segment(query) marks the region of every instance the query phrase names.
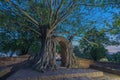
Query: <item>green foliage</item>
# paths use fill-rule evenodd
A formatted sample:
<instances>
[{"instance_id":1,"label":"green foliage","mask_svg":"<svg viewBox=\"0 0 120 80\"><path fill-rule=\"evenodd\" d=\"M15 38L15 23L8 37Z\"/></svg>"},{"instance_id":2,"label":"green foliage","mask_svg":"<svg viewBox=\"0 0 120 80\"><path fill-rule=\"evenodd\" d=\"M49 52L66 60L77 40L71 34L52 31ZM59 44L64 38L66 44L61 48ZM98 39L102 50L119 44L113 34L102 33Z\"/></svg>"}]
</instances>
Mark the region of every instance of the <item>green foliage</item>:
<instances>
[{"instance_id":1,"label":"green foliage","mask_svg":"<svg viewBox=\"0 0 120 80\"><path fill-rule=\"evenodd\" d=\"M78 46L75 46L73 49L74 52L76 56L80 57L80 50Z\"/></svg>"},{"instance_id":2,"label":"green foliage","mask_svg":"<svg viewBox=\"0 0 120 80\"><path fill-rule=\"evenodd\" d=\"M98 46L100 47L92 47L89 53L84 53L86 54L90 54L92 60L93 59L94 61L98 61L102 58L105 58L107 51L104 46L100 45Z\"/></svg>"},{"instance_id":3,"label":"green foliage","mask_svg":"<svg viewBox=\"0 0 120 80\"><path fill-rule=\"evenodd\" d=\"M90 59L90 55L88 54L86 54L82 53L82 51L80 47L79 46L75 46L73 49L73 50L75 54L75 56L84 58L89 59Z\"/></svg>"},{"instance_id":4,"label":"green foliage","mask_svg":"<svg viewBox=\"0 0 120 80\"><path fill-rule=\"evenodd\" d=\"M37 48L40 48L40 43L39 42L34 35L34 34L29 33L31 32L19 32L21 33L14 31L16 32L10 31L10 33L7 29L6 32L4 29L3 32L0 32L0 44L1 42L0 48L0 52L5 53L11 52L10 55L11 56L15 54L21 55L22 54L26 54L30 53L30 54L34 52L31 52ZM37 46L34 45L35 43L36 45ZM28 49L32 48L31 49L31 50ZM36 53L35 51L34 54Z\"/></svg>"},{"instance_id":5,"label":"green foliage","mask_svg":"<svg viewBox=\"0 0 120 80\"><path fill-rule=\"evenodd\" d=\"M107 55L107 58L109 62L113 62L119 64L120 64L120 52L118 52L113 54L109 55L111 54Z\"/></svg>"},{"instance_id":6,"label":"green foliage","mask_svg":"<svg viewBox=\"0 0 120 80\"><path fill-rule=\"evenodd\" d=\"M99 61L100 59L105 57L106 55L107 50L105 49L104 45L107 45L109 41L109 40L105 33L104 34L104 30L99 30L101 31L97 30L97 28L93 28L89 30L85 33L83 38L82 39L81 41L80 39L80 48L82 49L82 53L84 54L91 59L93 59L95 61Z\"/></svg>"},{"instance_id":7,"label":"green foliage","mask_svg":"<svg viewBox=\"0 0 120 80\"><path fill-rule=\"evenodd\" d=\"M58 53L60 53L61 49L61 47L62 46L58 45L56 46L57 52Z\"/></svg>"},{"instance_id":8,"label":"green foliage","mask_svg":"<svg viewBox=\"0 0 120 80\"><path fill-rule=\"evenodd\" d=\"M17 5L9 4L2 0L3 1L0 1L2 4L2 6L0 8L0 27L6 27L4 28L8 31L4 33L5 35L0 39L2 43L2 38L4 37L5 38L3 42L4 42L2 46L4 46L5 49L2 51L8 51L10 50L15 51L19 49L25 49L33 47L33 51L38 51L38 46L41 46L36 44L40 43L39 42L38 35L33 33L34 32L33 30L37 31L38 33L41 29L39 28L44 25L47 25L51 23L52 24L57 21L59 24L59 22L61 23L61 18L65 15L67 14L67 17L65 17L66 22L65 20L61 25L60 23L59 26L64 26L56 29L60 32L69 32L68 36L72 35L70 34L75 34L78 32L77 36L80 36L80 32L81 33L83 37L84 32L85 33L85 37L82 39L84 40L87 38L88 41L86 41L85 45L92 47L99 47L101 46L101 42L104 42L104 44L107 44L107 38L105 38L104 34L104 30L99 31L99 32L95 30L91 30L89 33L89 31L86 33L88 27L84 27L89 23L89 25L93 25L95 22L96 21L88 22L83 19L83 21L86 21L86 23L82 22L82 18L87 14L81 14L80 12L83 11L82 13L85 13L86 11L88 15L89 12L87 12L89 10L96 7L95 5L97 4L102 6L103 8L104 6L104 2L107 2L102 0L99 1L95 0L87 1L85 0L63 0L63 3L61 9L59 10L57 15L55 14L61 1L62 0L53 0L52 7L53 8L50 8L50 1L48 1L48 5L45 3L47 3L46 0L29 0L31 1L25 0L20 0L12 1ZM31 19L34 20L38 22L38 26L36 28L36 24L27 17L26 16L23 12L19 11L20 10L16 8L16 5L21 9L26 12L26 14L33 18ZM71 4L70 5L68 4L72 1L72 3L82 6L80 5L84 6L82 7L77 6L77 9L75 10L70 10L69 12L69 8ZM118 20L115 24L115 25L119 25L119 21ZM112 31L112 33L116 33L116 31ZM90 3L93 7L89 6ZM86 7L87 4L89 7ZM93 50L95 49L97 48L93 48ZM51 10L49 9L52 9L52 13ZM7 0L8 2L10 1L8 0ZM82 24L83 24L85 25L83 26ZM28 36L27 34L28 34L30 35ZM1 35L3 34L2 32ZM10 35L13 34L15 35ZM57 24L56 22L55 24ZM54 27L53 25L52 27ZM32 27L32 31L31 29ZM29 32L27 33L25 32ZM9 33L9 37L8 35ZM82 3L84 4L81 4ZM99 3L101 4L98 4ZM52 17L51 15L52 14ZM72 30L74 31L71 31ZM65 34L64 35L66 36ZM16 35L18 36L15 36ZM13 39L14 38L16 39ZM9 46L6 46L7 45ZM13 47L15 48L12 48Z\"/></svg>"},{"instance_id":9,"label":"green foliage","mask_svg":"<svg viewBox=\"0 0 120 80\"><path fill-rule=\"evenodd\" d=\"M112 28L111 26L110 30L111 28L110 32L113 36L114 35L120 34L119 30L120 32L120 19L119 15L115 14L114 15L114 19L113 17L114 20L112 24Z\"/></svg>"},{"instance_id":10,"label":"green foliage","mask_svg":"<svg viewBox=\"0 0 120 80\"><path fill-rule=\"evenodd\" d=\"M37 48L40 48L40 45L38 35L37 35L34 33L33 32L30 28L30 27L36 29L34 25L30 23L22 13L18 11L14 8L13 7L12 5L11 9L9 4L5 2L5 3L0 4L1 5L3 5L0 8L0 14L1 12L0 17L0 44L1 42L0 47L0 53L1 51L4 55L4 53L8 53L9 52L11 57L12 55L16 54L20 55L29 53L31 54L32 52L32 55L34 50L38 51L37 50ZM25 4L22 1L23 5ZM36 53L38 52L34 52L34 54ZM35 45L36 43L36 47Z\"/></svg>"}]
</instances>

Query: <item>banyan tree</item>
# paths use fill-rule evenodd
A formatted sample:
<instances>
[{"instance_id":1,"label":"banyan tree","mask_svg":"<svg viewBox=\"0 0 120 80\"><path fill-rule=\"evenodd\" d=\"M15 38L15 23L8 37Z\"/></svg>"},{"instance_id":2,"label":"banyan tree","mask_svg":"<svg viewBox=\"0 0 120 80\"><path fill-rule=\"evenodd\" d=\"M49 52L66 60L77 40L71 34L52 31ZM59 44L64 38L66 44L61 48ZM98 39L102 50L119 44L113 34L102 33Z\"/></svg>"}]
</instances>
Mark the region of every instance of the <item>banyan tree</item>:
<instances>
[{"instance_id":1,"label":"banyan tree","mask_svg":"<svg viewBox=\"0 0 120 80\"><path fill-rule=\"evenodd\" d=\"M62 50L61 53L61 57L62 63L61 65L65 67L72 67L75 63L75 57L73 53L72 45L71 40L72 42L73 35L72 35L68 38L66 38L62 36L56 36L56 33L55 33L58 26L67 19L73 10L75 10L78 5L77 2L79 1L75 0L25 0L27 1L21 0L15 0L17 1L11 0L6 0L8 4L10 9L11 9L11 13L19 17L23 18L24 23L28 22L28 24L26 25L21 24L19 21L17 21L14 23L20 25L23 27L28 28L26 29L33 31L35 34L36 32L37 37L39 37L40 45L41 43L40 52L33 57L32 57L31 61L32 63L32 67L37 70L45 70L46 68L55 69L56 69L56 47L58 44L60 45Z\"/></svg>"},{"instance_id":2,"label":"banyan tree","mask_svg":"<svg viewBox=\"0 0 120 80\"><path fill-rule=\"evenodd\" d=\"M73 53L72 44L71 42L74 36L75 35L72 35L68 38L58 35L56 35L56 31L61 24L69 18L68 23L68 24L72 24L73 23L69 23L70 19L69 16L71 16L73 11L75 14L74 10L81 5L86 6L94 6L96 4L100 3L98 6L106 1L102 0L98 0L100 1L94 0L1 0L1 2L5 2L2 4L6 3L6 6L2 9L5 9L5 11L8 11L10 15L11 14L8 21L6 22L10 24L9 25L5 24L4 26L13 27L11 26L16 26L24 28L25 30L29 30L35 33L36 35L34 36L38 38L36 39L39 39L41 45L40 50L40 52L34 56L31 60L32 64L32 67L37 70L45 70L46 68L55 69L56 67L56 61L55 57L56 53L56 46L59 44L61 47L62 66L68 67L72 67L75 63L75 57ZM0 10L0 13L3 13L2 15L4 15L4 13L5 12ZM70 20L74 20L73 18ZM78 10L77 10L78 12L80 11ZM63 28L66 29L66 27ZM6 14L5 16L7 16ZM91 4L92 2L92 5Z\"/></svg>"}]
</instances>

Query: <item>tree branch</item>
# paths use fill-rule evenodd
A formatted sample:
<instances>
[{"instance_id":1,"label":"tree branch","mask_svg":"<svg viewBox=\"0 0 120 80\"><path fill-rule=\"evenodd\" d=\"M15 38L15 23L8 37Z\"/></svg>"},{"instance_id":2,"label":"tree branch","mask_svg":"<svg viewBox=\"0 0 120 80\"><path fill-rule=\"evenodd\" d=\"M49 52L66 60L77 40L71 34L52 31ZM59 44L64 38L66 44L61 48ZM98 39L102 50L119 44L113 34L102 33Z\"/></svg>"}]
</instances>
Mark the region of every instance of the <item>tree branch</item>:
<instances>
[{"instance_id":1,"label":"tree branch","mask_svg":"<svg viewBox=\"0 0 120 80\"><path fill-rule=\"evenodd\" d=\"M48 0L46 0L46 6L49 6Z\"/></svg>"},{"instance_id":2,"label":"tree branch","mask_svg":"<svg viewBox=\"0 0 120 80\"><path fill-rule=\"evenodd\" d=\"M69 10L64 14L62 16L59 21L57 19L56 22L52 25L54 26L50 31L49 33L56 29L57 25L64 21L65 20L67 16L70 16L68 15L72 12L70 11L74 11L72 10L75 9L76 5L75 4L72 8L72 5L70 9L69 7Z\"/></svg>"},{"instance_id":3,"label":"tree branch","mask_svg":"<svg viewBox=\"0 0 120 80\"><path fill-rule=\"evenodd\" d=\"M52 17L53 13L52 8L52 0L50 0L50 19L49 24L51 27Z\"/></svg>"},{"instance_id":4,"label":"tree branch","mask_svg":"<svg viewBox=\"0 0 120 80\"><path fill-rule=\"evenodd\" d=\"M64 0L62 0L55 13L55 19L53 23L57 23L56 22L58 18L58 14L63 4ZM52 26L54 26L53 24Z\"/></svg>"},{"instance_id":5,"label":"tree branch","mask_svg":"<svg viewBox=\"0 0 120 80\"><path fill-rule=\"evenodd\" d=\"M89 40L84 37L83 39L89 43L90 44L98 46L98 44L94 42L89 41Z\"/></svg>"},{"instance_id":6,"label":"tree branch","mask_svg":"<svg viewBox=\"0 0 120 80\"><path fill-rule=\"evenodd\" d=\"M15 14L21 17L24 17L22 15L17 12L14 12ZM32 23L37 26L39 26L35 24L35 23L28 19L25 19L28 21Z\"/></svg>"},{"instance_id":7,"label":"tree branch","mask_svg":"<svg viewBox=\"0 0 120 80\"><path fill-rule=\"evenodd\" d=\"M73 5L71 1L68 6L69 8L65 13L64 12L62 16L59 21L58 18L56 18L52 26L54 27L47 33L50 33L54 30L56 29L57 25L65 20L66 18L70 13L76 6L76 4L75 6L73 2ZM63 1L63 0L62 1L60 5L57 10L59 10L56 12L56 16L57 15L61 7L62 7Z\"/></svg>"},{"instance_id":8,"label":"tree branch","mask_svg":"<svg viewBox=\"0 0 120 80\"><path fill-rule=\"evenodd\" d=\"M18 7L20 6L18 6L14 3L11 1L8 2L12 4L20 11L33 22L38 26L39 26L39 23L34 19L27 13L23 10L20 8Z\"/></svg>"},{"instance_id":9,"label":"tree branch","mask_svg":"<svg viewBox=\"0 0 120 80\"><path fill-rule=\"evenodd\" d=\"M34 29L28 26L25 27L27 27L31 30L39 35L41 35L41 33L40 33Z\"/></svg>"},{"instance_id":10,"label":"tree branch","mask_svg":"<svg viewBox=\"0 0 120 80\"><path fill-rule=\"evenodd\" d=\"M41 33L40 33L34 29L28 26L24 26L26 27L39 35L41 35ZM15 22L21 26L23 26L21 23L17 22Z\"/></svg>"}]
</instances>

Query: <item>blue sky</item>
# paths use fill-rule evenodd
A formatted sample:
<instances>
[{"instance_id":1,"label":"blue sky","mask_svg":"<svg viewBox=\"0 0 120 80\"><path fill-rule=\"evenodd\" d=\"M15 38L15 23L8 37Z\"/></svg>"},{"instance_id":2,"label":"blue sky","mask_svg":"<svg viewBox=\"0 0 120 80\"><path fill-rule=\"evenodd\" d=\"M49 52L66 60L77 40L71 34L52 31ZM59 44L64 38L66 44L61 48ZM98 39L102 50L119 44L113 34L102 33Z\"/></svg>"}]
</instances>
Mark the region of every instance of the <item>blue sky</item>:
<instances>
[{"instance_id":1,"label":"blue sky","mask_svg":"<svg viewBox=\"0 0 120 80\"><path fill-rule=\"evenodd\" d=\"M106 8L106 10L102 10L101 8L96 8L90 11L89 13L89 10L87 14L89 15L83 17L86 19L87 18L89 22L90 21L94 21L97 23L95 25L99 28L104 28L105 27L104 20L109 21L107 22L112 23L113 13L115 13L119 14L120 10L116 8L112 8L110 7ZM107 49L109 49L109 52L115 52L119 50L120 50L120 47L110 46L108 46ZM78 43L74 41L74 45L77 45ZM86 23L86 20L85 21L82 23ZM82 11L85 12L86 12L86 11ZM84 8L82 9L84 10Z\"/></svg>"}]
</instances>

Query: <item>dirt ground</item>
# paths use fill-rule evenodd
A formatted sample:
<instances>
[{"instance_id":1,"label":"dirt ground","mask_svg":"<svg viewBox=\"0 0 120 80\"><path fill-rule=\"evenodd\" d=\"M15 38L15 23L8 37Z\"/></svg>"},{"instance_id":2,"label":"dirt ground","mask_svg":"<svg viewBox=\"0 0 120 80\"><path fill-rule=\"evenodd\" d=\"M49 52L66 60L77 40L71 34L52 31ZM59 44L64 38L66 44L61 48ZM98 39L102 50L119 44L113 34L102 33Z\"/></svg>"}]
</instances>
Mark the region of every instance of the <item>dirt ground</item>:
<instances>
[{"instance_id":1,"label":"dirt ground","mask_svg":"<svg viewBox=\"0 0 120 80\"><path fill-rule=\"evenodd\" d=\"M81 73L85 73L87 70L87 72L91 72L92 75L92 72L97 71L93 69L59 69L56 71L51 71L53 72L49 71L48 71L44 73L40 73L33 70L28 70L30 69L27 70L21 70L16 73L8 78L7 80L17 80L18 77L22 79L23 78L27 77L31 77L34 76L32 77L39 76L49 76L62 74L66 73L67 74L73 73L76 74ZM103 73L104 75L105 76L94 78L84 76L78 77L71 77L69 78L70 77L64 78L66 77L58 79L57 80L120 80L120 76L112 74L107 73ZM57 79L48 79L51 80L55 80Z\"/></svg>"},{"instance_id":2,"label":"dirt ground","mask_svg":"<svg viewBox=\"0 0 120 80\"><path fill-rule=\"evenodd\" d=\"M92 78L88 77L80 77L68 78L64 78L58 80L120 80L120 76L112 74L106 73L105 72L103 77Z\"/></svg>"}]
</instances>

